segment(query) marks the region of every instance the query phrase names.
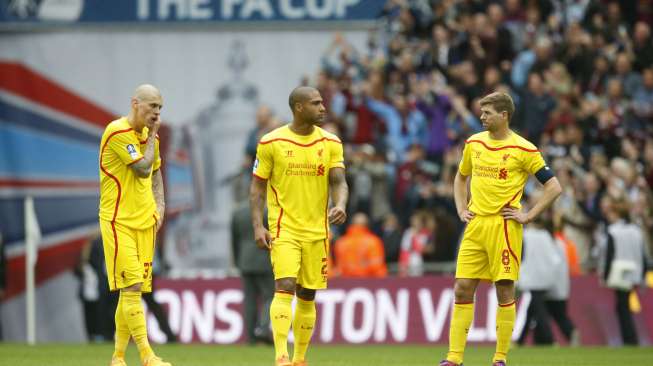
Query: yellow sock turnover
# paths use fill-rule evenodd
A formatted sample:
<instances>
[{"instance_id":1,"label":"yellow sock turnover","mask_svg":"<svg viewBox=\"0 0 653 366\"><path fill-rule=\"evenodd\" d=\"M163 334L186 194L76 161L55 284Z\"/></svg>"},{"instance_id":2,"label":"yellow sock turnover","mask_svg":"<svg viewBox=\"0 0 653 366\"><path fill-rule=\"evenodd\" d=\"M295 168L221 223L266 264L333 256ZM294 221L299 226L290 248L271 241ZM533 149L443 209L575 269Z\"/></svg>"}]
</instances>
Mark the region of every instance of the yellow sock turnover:
<instances>
[{"instance_id":1,"label":"yellow sock turnover","mask_svg":"<svg viewBox=\"0 0 653 366\"><path fill-rule=\"evenodd\" d=\"M506 359L510 344L514 326L516 315L516 311L515 300L507 304L499 304L496 316L496 336L497 338L496 351L493 358L493 362Z\"/></svg>"},{"instance_id":2,"label":"yellow sock turnover","mask_svg":"<svg viewBox=\"0 0 653 366\"><path fill-rule=\"evenodd\" d=\"M115 314L115 328L116 326L115 335L114 358L124 358L126 349L128 345L130 337L130 332L125 318L123 312L122 305L122 301L123 297L121 292L117 306Z\"/></svg>"},{"instance_id":3,"label":"yellow sock turnover","mask_svg":"<svg viewBox=\"0 0 653 366\"><path fill-rule=\"evenodd\" d=\"M146 323L144 311L141 301L142 292L128 291L121 291L123 315L129 328L130 333L136 344L142 361L146 360L154 354L149 344L147 333Z\"/></svg>"},{"instance_id":4,"label":"yellow sock turnover","mask_svg":"<svg viewBox=\"0 0 653 366\"><path fill-rule=\"evenodd\" d=\"M449 337L449 351L447 355L447 360L460 364L463 362L463 358L468 332L474 317L474 302L468 303L455 303L453 309L452 313Z\"/></svg>"},{"instance_id":5,"label":"yellow sock turnover","mask_svg":"<svg viewBox=\"0 0 653 366\"><path fill-rule=\"evenodd\" d=\"M307 301L299 298L298 297L293 321L294 349L293 362L304 361L306 352L309 345L316 319L316 314L315 301Z\"/></svg>"},{"instance_id":6,"label":"yellow sock turnover","mask_svg":"<svg viewBox=\"0 0 653 366\"><path fill-rule=\"evenodd\" d=\"M287 339L291 323L292 311L292 300L294 296L293 294L278 292L276 291L270 306L270 314L275 350L275 358L278 359L283 356L288 356L287 343Z\"/></svg>"}]
</instances>

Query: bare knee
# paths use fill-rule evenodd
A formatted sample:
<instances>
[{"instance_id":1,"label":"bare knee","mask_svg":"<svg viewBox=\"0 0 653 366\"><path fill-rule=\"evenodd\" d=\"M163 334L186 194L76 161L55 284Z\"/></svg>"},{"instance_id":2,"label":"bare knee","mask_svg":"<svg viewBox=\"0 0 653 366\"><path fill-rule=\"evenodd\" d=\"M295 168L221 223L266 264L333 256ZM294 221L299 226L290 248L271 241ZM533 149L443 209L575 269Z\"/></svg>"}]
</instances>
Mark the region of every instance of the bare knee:
<instances>
[{"instance_id":1,"label":"bare knee","mask_svg":"<svg viewBox=\"0 0 653 366\"><path fill-rule=\"evenodd\" d=\"M289 277L287 278L283 278L275 280L275 291L284 292L292 294L296 293L295 292L296 282L296 278Z\"/></svg>"},{"instance_id":2,"label":"bare knee","mask_svg":"<svg viewBox=\"0 0 653 366\"><path fill-rule=\"evenodd\" d=\"M140 283L136 283L132 285L121 289L121 291L134 292L141 292L142 286L144 284Z\"/></svg>"},{"instance_id":3,"label":"bare knee","mask_svg":"<svg viewBox=\"0 0 653 366\"><path fill-rule=\"evenodd\" d=\"M474 296L475 291L478 284L478 280L470 279L456 279L454 287L455 302L458 303L464 302L465 303L473 302Z\"/></svg>"},{"instance_id":4,"label":"bare knee","mask_svg":"<svg viewBox=\"0 0 653 366\"><path fill-rule=\"evenodd\" d=\"M512 302L515 300L515 296L514 281L510 280L502 280L495 282L497 298L499 304L507 304Z\"/></svg>"},{"instance_id":5,"label":"bare knee","mask_svg":"<svg viewBox=\"0 0 653 366\"><path fill-rule=\"evenodd\" d=\"M316 290L312 289L308 289L303 287L299 285L296 285L296 295L303 300L308 301L313 301L315 298Z\"/></svg>"}]
</instances>

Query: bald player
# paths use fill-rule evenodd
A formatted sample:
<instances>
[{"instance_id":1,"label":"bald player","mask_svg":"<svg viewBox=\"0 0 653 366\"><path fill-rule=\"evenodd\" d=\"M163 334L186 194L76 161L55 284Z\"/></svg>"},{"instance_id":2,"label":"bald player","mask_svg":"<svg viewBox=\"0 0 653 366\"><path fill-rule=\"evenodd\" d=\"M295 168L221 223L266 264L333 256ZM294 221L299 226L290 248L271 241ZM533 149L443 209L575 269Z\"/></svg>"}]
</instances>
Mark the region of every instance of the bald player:
<instances>
[{"instance_id":1,"label":"bald player","mask_svg":"<svg viewBox=\"0 0 653 366\"><path fill-rule=\"evenodd\" d=\"M165 208L163 182L160 170L161 162L157 132L160 126L160 114L163 104L159 89L148 84L137 87L131 100L131 109L128 115L112 122L107 126L102 137L99 156L100 194L99 218L110 290L121 292L115 315L115 349L110 366L125 366L124 356L130 337L135 340L143 366L172 366L155 355L148 342L145 314L141 301L142 293L152 291L152 265L156 234L162 223Z\"/></svg>"},{"instance_id":2,"label":"bald player","mask_svg":"<svg viewBox=\"0 0 653 366\"><path fill-rule=\"evenodd\" d=\"M270 313L274 341L276 366L307 366L305 355L312 335L316 319L315 298L316 290L327 288L327 261L329 250L328 234L329 224L342 224L346 218L345 210L348 193L345 175L342 143L339 138L316 125L324 121L326 112L321 95L316 89L308 87L298 87L290 93L289 104L293 114L293 122L264 135L258 144L250 193L252 221L256 243L260 248L269 249L275 280L275 294L270 307ZM294 337L294 354L291 363L287 348L287 337L292 323ZM267 197L269 231L263 225L263 212ZM297 301L293 318L291 304L296 295ZM333 204L329 208L329 196Z\"/></svg>"}]
</instances>

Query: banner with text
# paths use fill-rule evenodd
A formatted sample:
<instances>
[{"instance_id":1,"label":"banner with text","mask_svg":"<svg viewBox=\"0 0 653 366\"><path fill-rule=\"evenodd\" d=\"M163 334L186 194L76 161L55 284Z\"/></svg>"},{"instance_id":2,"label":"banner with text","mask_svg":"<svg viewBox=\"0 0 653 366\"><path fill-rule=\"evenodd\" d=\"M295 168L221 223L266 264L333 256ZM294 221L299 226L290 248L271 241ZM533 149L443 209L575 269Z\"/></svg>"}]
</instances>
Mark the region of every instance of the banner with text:
<instances>
[{"instance_id":1,"label":"banner with text","mask_svg":"<svg viewBox=\"0 0 653 366\"><path fill-rule=\"evenodd\" d=\"M317 299L317 322L312 341L319 343L446 343L453 299L453 279L448 277L422 277L385 279L349 280L338 279L330 282L329 289L318 291ZM244 340L244 321L241 315L243 296L238 279L220 280L159 280L155 298L167 308L171 327L182 343L195 342L229 344ZM588 276L572 280L572 298L569 305L570 316L580 331L582 343L588 345L619 344L619 334L616 316L613 310L613 295L610 290L600 287L596 278ZM496 341L495 330L496 297L493 288L487 285L480 285L476 298L474 323L468 335L469 342L492 342ZM645 344L650 344L650 335L653 331L653 293L648 289L641 294L642 313L635 315L641 341ZM523 328L530 296L524 294L518 302L514 338ZM165 337L158 328L155 318L151 314L148 323L153 341L165 341Z\"/></svg>"},{"instance_id":2,"label":"banner with text","mask_svg":"<svg viewBox=\"0 0 653 366\"><path fill-rule=\"evenodd\" d=\"M335 20L348 21L367 21L376 19L380 14L385 3L381 0L114 0L110 1L96 0L57 0L23 1L12 0L0 2L0 22L37 23L84 23L133 22L203 22L282 21L331 21Z\"/></svg>"}]
</instances>

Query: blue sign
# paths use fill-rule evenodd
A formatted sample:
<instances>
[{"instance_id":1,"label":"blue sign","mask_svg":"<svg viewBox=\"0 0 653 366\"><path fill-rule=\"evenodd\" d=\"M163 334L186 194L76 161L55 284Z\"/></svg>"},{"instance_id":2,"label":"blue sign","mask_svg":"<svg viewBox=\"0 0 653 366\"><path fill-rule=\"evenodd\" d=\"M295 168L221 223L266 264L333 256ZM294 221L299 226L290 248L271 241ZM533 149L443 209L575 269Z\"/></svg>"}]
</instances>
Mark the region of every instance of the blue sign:
<instances>
[{"instance_id":1,"label":"blue sign","mask_svg":"<svg viewBox=\"0 0 653 366\"><path fill-rule=\"evenodd\" d=\"M373 20L378 17L386 1L382 0L0 0L0 23L84 23L137 22L142 23L179 22L232 22L253 21L257 22L274 21L310 21L314 20L327 21L356 21Z\"/></svg>"}]
</instances>

